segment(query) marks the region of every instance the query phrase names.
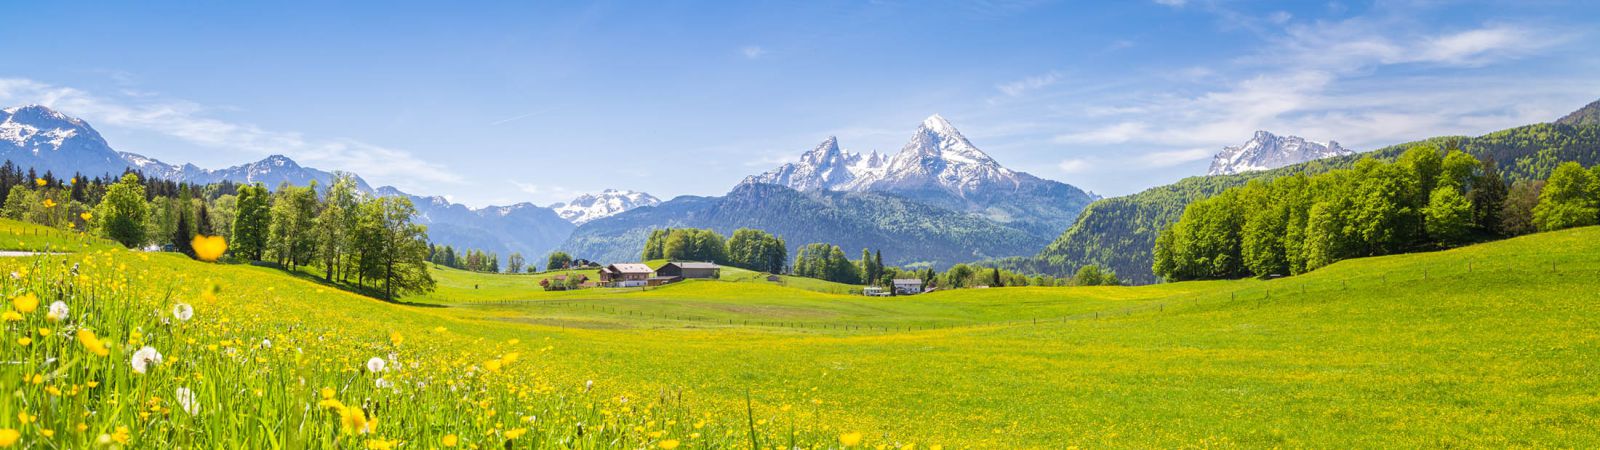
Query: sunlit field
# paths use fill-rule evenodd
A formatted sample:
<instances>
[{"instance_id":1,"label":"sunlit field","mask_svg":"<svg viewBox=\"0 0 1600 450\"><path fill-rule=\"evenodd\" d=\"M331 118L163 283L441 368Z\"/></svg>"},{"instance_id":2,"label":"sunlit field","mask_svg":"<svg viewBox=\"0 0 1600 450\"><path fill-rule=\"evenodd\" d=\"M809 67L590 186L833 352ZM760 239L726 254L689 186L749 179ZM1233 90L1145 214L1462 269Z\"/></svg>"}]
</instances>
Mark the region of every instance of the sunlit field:
<instances>
[{"instance_id":1,"label":"sunlit field","mask_svg":"<svg viewBox=\"0 0 1600 450\"><path fill-rule=\"evenodd\" d=\"M1600 229L1593 226L1441 252L1344 261L1303 276L1282 279L1183 283L1138 287L972 289L905 297L867 298L750 280L692 281L655 289L542 292L533 277L438 270L439 292L398 305L350 294L265 267L195 262L176 254L130 252L97 244L68 255L0 259L0 287L8 296L0 384L10 395L0 406L0 443L41 448L85 448L103 444L145 447L344 448L666 448L1269 447L1588 447L1600 444L1600 318ZM2 242L30 227L5 221Z\"/></svg>"}]
</instances>

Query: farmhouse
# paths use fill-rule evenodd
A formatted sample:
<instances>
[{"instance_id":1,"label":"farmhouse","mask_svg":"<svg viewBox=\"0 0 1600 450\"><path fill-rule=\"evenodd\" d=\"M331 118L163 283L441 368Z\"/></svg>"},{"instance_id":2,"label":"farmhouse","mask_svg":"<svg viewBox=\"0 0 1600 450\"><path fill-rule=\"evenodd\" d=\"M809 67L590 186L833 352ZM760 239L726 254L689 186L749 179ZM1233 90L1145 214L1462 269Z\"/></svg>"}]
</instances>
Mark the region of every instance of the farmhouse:
<instances>
[{"instance_id":1,"label":"farmhouse","mask_svg":"<svg viewBox=\"0 0 1600 450\"><path fill-rule=\"evenodd\" d=\"M911 295L923 293L923 284L921 279L893 279L893 285L895 294L900 295Z\"/></svg>"},{"instance_id":2,"label":"farmhouse","mask_svg":"<svg viewBox=\"0 0 1600 450\"><path fill-rule=\"evenodd\" d=\"M671 262L659 268L655 272L657 277L680 277L684 279L715 279L719 277L720 273L720 268L717 264L705 262Z\"/></svg>"},{"instance_id":3,"label":"farmhouse","mask_svg":"<svg viewBox=\"0 0 1600 450\"><path fill-rule=\"evenodd\" d=\"M651 269L647 265L638 263L620 263L606 266L599 271L599 282L603 285L615 287L638 287L645 286L652 273Z\"/></svg>"}]
</instances>

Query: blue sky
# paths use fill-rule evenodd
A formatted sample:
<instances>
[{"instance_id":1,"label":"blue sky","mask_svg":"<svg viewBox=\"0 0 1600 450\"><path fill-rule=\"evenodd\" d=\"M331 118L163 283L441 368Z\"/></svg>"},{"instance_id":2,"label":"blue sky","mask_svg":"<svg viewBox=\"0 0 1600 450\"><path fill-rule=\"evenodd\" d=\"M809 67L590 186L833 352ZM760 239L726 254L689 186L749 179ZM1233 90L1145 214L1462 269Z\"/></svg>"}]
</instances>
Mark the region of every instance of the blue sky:
<instances>
[{"instance_id":1,"label":"blue sky","mask_svg":"<svg viewBox=\"0 0 1600 450\"><path fill-rule=\"evenodd\" d=\"M1426 136L1481 133L1555 118L1600 97L1600 3L1575 1L1463 2L1245 2L1182 0L1097 2L1005 1L715 2L480 3L476 4L284 2L26 2L7 5L0 43L0 104L43 103L91 121L117 149L216 169L283 153L310 167L356 171L372 182L479 206L527 201L546 204L606 188L645 190L661 197L722 194L745 176L793 159L831 134L852 151L897 151L924 117L939 112L1004 165L1108 195L1125 194L1204 172L1212 154L1263 129L1364 150Z\"/></svg>"}]
</instances>

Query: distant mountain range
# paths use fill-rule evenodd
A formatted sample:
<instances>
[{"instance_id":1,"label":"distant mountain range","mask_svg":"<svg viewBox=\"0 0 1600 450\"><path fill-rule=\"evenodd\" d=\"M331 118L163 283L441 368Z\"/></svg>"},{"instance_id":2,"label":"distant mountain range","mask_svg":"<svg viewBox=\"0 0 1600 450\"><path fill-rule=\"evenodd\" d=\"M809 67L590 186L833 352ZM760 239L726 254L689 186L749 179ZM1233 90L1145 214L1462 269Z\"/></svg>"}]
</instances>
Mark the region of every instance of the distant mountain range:
<instances>
[{"instance_id":1,"label":"distant mountain range","mask_svg":"<svg viewBox=\"0 0 1600 450\"><path fill-rule=\"evenodd\" d=\"M796 161L745 179L725 197L682 197L580 225L563 248L578 255L588 255L600 260L635 259L651 229L670 227L713 228L725 234L742 227L762 229L785 238L791 249L813 242L836 244L854 253L861 248L883 249L887 264L916 264L941 267L960 262L1031 253L1065 229L1094 196L1072 186L1007 169L971 143L943 117L935 115L923 121L900 152L889 158L877 153L859 154L842 150L836 137L829 137Z\"/></svg>"},{"instance_id":2,"label":"distant mountain range","mask_svg":"<svg viewBox=\"0 0 1600 450\"><path fill-rule=\"evenodd\" d=\"M217 183L225 180L237 183L261 183L272 189L284 184L306 186L315 181L319 186L329 186L335 177L334 173L301 166L287 156L273 155L256 162L216 170L200 168L192 164L174 165L138 154L116 151L86 122L43 106L34 105L0 109L0 159L9 160L22 167L65 176L76 173L91 176L119 175L128 169L139 171L150 177L197 184ZM538 259L566 240L577 224L620 213L632 208L660 202L648 194L609 190L597 195L583 195L569 203L550 208L524 203L508 206L493 206L475 209L450 202L443 197L425 197L408 194L389 186L372 188L360 176L353 176L359 191L370 195L403 196L411 199L418 210L419 221L429 226L430 239L439 244L493 251L505 257L514 252L521 252L531 260Z\"/></svg>"},{"instance_id":3,"label":"distant mountain range","mask_svg":"<svg viewBox=\"0 0 1600 450\"><path fill-rule=\"evenodd\" d=\"M1243 145L1226 147L1214 157L1207 175L1230 175L1265 170L1327 158L1352 154L1356 152L1341 147L1337 142L1331 141L1325 144L1307 140L1297 136L1278 136L1266 131L1257 131L1252 138Z\"/></svg>"}]
</instances>

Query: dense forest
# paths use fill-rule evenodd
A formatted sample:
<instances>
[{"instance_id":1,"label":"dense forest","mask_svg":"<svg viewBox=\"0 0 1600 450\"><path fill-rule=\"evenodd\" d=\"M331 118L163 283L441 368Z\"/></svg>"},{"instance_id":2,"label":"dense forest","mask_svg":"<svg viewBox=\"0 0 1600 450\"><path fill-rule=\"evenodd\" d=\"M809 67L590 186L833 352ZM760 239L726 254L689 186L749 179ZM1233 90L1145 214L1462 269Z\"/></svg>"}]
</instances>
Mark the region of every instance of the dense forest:
<instances>
[{"instance_id":1,"label":"dense forest","mask_svg":"<svg viewBox=\"0 0 1600 450\"><path fill-rule=\"evenodd\" d=\"M1592 205L1581 205L1583 198L1600 203L1600 184L1575 162L1558 167L1552 180L1566 184L1545 189L1543 198L1539 193L1540 182L1524 180L1508 187L1491 158L1478 160L1456 149L1444 153L1426 144L1410 149L1394 162L1383 162L1371 157L1362 158L1350 169L1335 170L1312 176L1296 174L1269 180L1258 179L1187 206L1180 219L1159 233L1154 249L1153 271L1169 281L1301 274L1343 259L1449 247L1481 240L1571 226L1600 219ZM1557 196L1564 191L1576 191L1576 200Z\"/></svg>"},{"instance_id":2,"label":"dense forest","mask_svg":"<svg viewBox=\"0 0 1600 450\"><path fill-rule=\"evenodd\" d=\"M1476 137L1441 137L1387 147L1363 154L1325 159L1271 170L1228 176L1193 177L1131 195L1098 201L1087 208L1074 225L1035 257L1002 259L984 264L1030 273L1067 274L1091 264L1114 270L1126 281L1142 284L1160 281L1152 270L1155 241L1160 231L1179 219L1188 204L1258 179L1265 181L1292 175L1314 175L1337 169L1350 169L1363 158L1371 157L1381 161L1393 161L1408 149L1425 144L1438 148L1455 147L1475 158L1484 158L1493 162L1507 183L1544 179L1561 163L1571 161L1586 165L1600 164L1600 124L1574 122L1523 126Z\"/></svg>"}]
</instances>

